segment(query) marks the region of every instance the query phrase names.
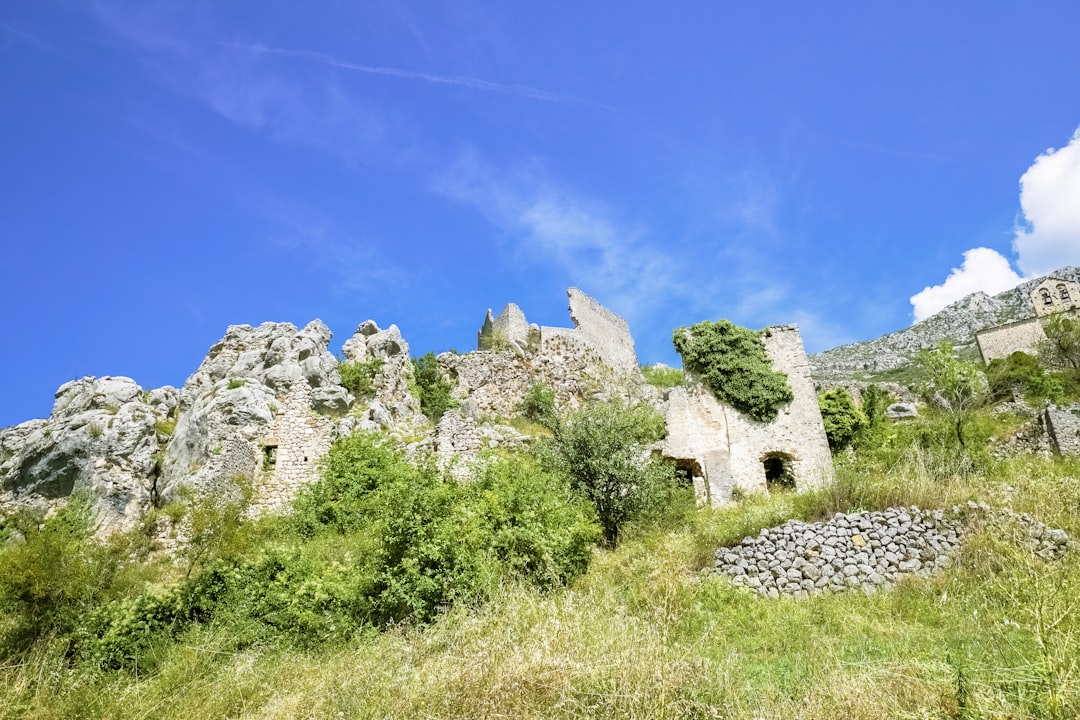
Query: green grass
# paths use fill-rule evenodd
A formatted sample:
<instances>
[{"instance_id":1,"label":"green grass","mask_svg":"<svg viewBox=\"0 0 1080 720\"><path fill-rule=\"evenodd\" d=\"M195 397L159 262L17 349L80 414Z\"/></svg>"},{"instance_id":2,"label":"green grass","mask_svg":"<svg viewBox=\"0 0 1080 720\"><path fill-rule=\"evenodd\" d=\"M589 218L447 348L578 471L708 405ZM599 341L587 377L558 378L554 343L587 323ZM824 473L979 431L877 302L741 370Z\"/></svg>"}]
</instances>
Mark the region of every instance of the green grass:
<instances>
[{"instance_id":1,"label":"green grass","mask_svg":"<svg viewBox=\"0 0 1080 720\"><path fill-rule=\"evenodd\" d=\"M672 388L683 384L686 375L682 369L663 366L651 365L641 366L641 371L646 382L662 390Z\"/></svg>"},{"instance_id":2,"label":"green grass","mask_svg":"<svg viewBox=\"0 0 1080 720\"><path fill-rule=\"evenodd\" d=\"M766 601L705 572L716 547L794 517L815 520L843 511L905 505L945 507L971 499L1011 506L1080 538L1080 461L1029 456L999 461L982 452L962 456L932 419L885 428L871 445L838 460L836 484L826 489L745 500L734 506L694 511L666 527L629 529L617 550L597 550L589 571L568 588L545 591L509 584L480 607L457 606L427 626L370 630L307 650L270 642L232 651L238 627L198 624L158 652L153 672L105 672L66 664L62 647L42 641L28 656L0 667L0 716L35 718L167 718L171 717L304 718L921 718L1072 718L1080 711L1080 552L1074 548L1062 561L1042 561L1001 533L970 534L954 568L929 580L904 581L892 592ZM986 440L1004 427L987 418L975 436Z\"/></svg>"}]
</instances>

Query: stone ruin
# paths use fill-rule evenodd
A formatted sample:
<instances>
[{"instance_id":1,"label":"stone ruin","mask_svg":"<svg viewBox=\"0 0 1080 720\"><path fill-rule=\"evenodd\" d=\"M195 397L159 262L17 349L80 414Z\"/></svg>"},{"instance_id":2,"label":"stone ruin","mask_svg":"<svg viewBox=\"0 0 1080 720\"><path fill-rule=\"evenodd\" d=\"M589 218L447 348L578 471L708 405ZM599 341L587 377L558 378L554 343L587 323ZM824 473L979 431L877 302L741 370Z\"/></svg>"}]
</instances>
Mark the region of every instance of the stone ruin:
<instances>
[{"instance_id":1,"label":"stone ruin","mask_svg":"<svg viewBox=\"0 0 1080 720\"><path fill-rule=\"evenodd\" d=\"M518 414L518 406L532 385L539 382L553 388L561 408L574 409L586 401L610 396L629 388L631 392L640 389L643 381L637 362L633 339L626 321L577 288L569 288L568 293L570 314L574 328L551 327L529 324L523 311L515 304L509 303L496 318L490 309L478 335L477 351L465 354L443 353L438 356L440 367L455 385L453 394L461 403L461 414L476 419L508 417Z\"/></svg>"},{"instance_id":2,"label":"stone ruin","mask_svg":"<svg viewBox=\"0 0 1080 720\"><path fill-rule=\"evenodd\" d=\"M776 420L767 423L756 420L719 401L702 382L688 372L685 385L671 389L662 407L668 433L660 448L661 455L673 460L685 476L691 478L699 499L715 506L730 502L742 494L785 488L803 489L821 486L832 481L834 477L832 459L818 404L809 364L797 325L784 325L767 328L762 339L773 369L786 373L794 398L780 408Z\"/></svg>"},{"instance_id":3,"label":"stone ruin","mask_svg":"<svg viewBox=\"0 0 1080 720\"><path fill-rule=\"evenodd\" d=\"M704 501L718 506L739 495L785 485L811 487L832 479L831 460L800 335L794 325L771 328L764 342L774 367L787 373L795 396L773 423L758 423L719 402L691 376L686 385L663 393L644 383L627 322L583 292L573 287L568 292L572 328L531 326L520 308L511 303L496 318L489 313L478 335L478 350L464 355L443 352L437 360L461 405L432 429L409 386L412 369L408 345L395 325L383 330L371 320L361 323L341 351L350 362L379 361L369 397L355 398L342 386L336 358L328 349L332 334L318 319L299 330L289 322L231 326L180 390L170 387L145 391L128 378L85 378L60 387L51 417L0 430L0 509L52 506L80 488L93 494L99 531L103 534L133 526L150 507L190 494L230 492L242 477L251 483L256 511L273 512L286 508L301 488L317 479L319 462L335 439L358 430L383 430L392 441L416 451L430 450L444 467L463 475L482 449L518 447L529 440L504 422L519 413L519 404L534 382L552 387L561 410L572 410L591 400L619 398L654 403L667 420L668 436L656 450L675 461Z\"/></svg>"}]
</instances>

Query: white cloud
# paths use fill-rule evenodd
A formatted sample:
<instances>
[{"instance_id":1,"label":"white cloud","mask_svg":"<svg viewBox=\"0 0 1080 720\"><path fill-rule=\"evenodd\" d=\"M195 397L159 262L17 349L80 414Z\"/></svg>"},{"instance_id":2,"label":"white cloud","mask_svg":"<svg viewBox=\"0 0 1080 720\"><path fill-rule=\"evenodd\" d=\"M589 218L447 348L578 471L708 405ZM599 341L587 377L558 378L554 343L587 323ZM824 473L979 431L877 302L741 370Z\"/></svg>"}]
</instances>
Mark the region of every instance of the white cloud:
<instances>
[{"instance_id":1,"label":"white cloud","mask_svg":"<svg viewBox=\"0 0 1080 720\"><path fill-rule=\"evenodd\" d=\"M1020 179L1021 192L1020 200L1026 226L1017 229L1013 245L1019 268L1030 277L1043 275L1066 265L1080 265L1080 127L1066 146L1056 150L1051 148L1037 158Z\"/></svg>"},{"instance_id":2,"label":"white cloud","mask_svg":"<svg viewBox=\"0 0 1080 720\"><path fill-rule=\"evenodd\" d=\"M966 250L961 268L954 268L942 284L926 288L910 298L916 322L923 320L952 303L972 293L981 291L992 295L1014 287L1022 281L1021 277L1014 271L1005 257L993 249L982 247Z\"/></svg>"},{"instance_id":3,"label":"white cloud","mask_svg":"<svg viewBox=\"0 0 1080 720\"><path fill-rule=\"evenodd\" d=\"M449 172L436 179L435 188L437 192L474 206L493 224L504 231L507 243L517 252L533 261L555 266L585 290L602 296L605 302L631 318L642 315L660 298L680 297L684 292L673 257L648 243L645 231L616 221L607 208L558 186L534 166L507 173L494 170L472 152L464 154Z\"/></svg>"}]
</instances>

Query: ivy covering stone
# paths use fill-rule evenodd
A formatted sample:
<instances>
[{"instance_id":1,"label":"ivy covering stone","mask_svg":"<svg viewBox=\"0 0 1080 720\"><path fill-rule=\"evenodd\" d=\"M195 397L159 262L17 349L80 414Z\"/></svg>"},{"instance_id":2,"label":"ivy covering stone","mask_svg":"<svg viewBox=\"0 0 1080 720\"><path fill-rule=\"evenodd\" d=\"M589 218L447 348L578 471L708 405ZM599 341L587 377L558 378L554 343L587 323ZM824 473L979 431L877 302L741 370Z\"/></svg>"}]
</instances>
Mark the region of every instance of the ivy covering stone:
<instances>
[{"instance_id":1,"label":"ivy covering stone","mask_svg":"<svg viewBox=\"0 0 1080 720\"><path fill-rule=\"evenodd\" d=\"M776 418L779 406L792 400L793 394L785 373L773 370L761 337L761 332L738 326L726 319L717 322L705 321L693 325L689 328L681 327L673 332L673 341L675 348L683 358L683 367L699 376L717 399L762 422L771 422Z\"/></svg>"}]
</instances>

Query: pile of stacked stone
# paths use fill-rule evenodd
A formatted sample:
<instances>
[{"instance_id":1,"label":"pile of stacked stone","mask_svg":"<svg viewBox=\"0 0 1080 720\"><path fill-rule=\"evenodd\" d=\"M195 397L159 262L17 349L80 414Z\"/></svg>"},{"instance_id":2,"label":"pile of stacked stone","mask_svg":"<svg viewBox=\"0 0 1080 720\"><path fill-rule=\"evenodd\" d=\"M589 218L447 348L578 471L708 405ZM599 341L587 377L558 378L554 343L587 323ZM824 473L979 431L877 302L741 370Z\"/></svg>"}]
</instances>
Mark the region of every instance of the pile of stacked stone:
<instances>
[{"instance_id":1,"label":"pile of stacked stone","mask_svg":"<svg viewBox=\"0 0 1080 720\"><path fill-rule=\"evenodd\" d=\"M1008 510L993 510L984 504L971 502L966 506L954 506L951 511L893 507L881 512L838 513L829 521L811 524L793 519L782 526L764 529L755 537L747 537L736 547L717 549L715 571L767 598L804 597L820 593L859 590L868 594L890 586L903 576L927 577L936 570L950 566L966 529L979 522L1009 528L1035 553L1049 560L1058 557L1067 550L1069 538L1063 530L1050 528L1026 514Z\"/></svg>"}]
</instances>

